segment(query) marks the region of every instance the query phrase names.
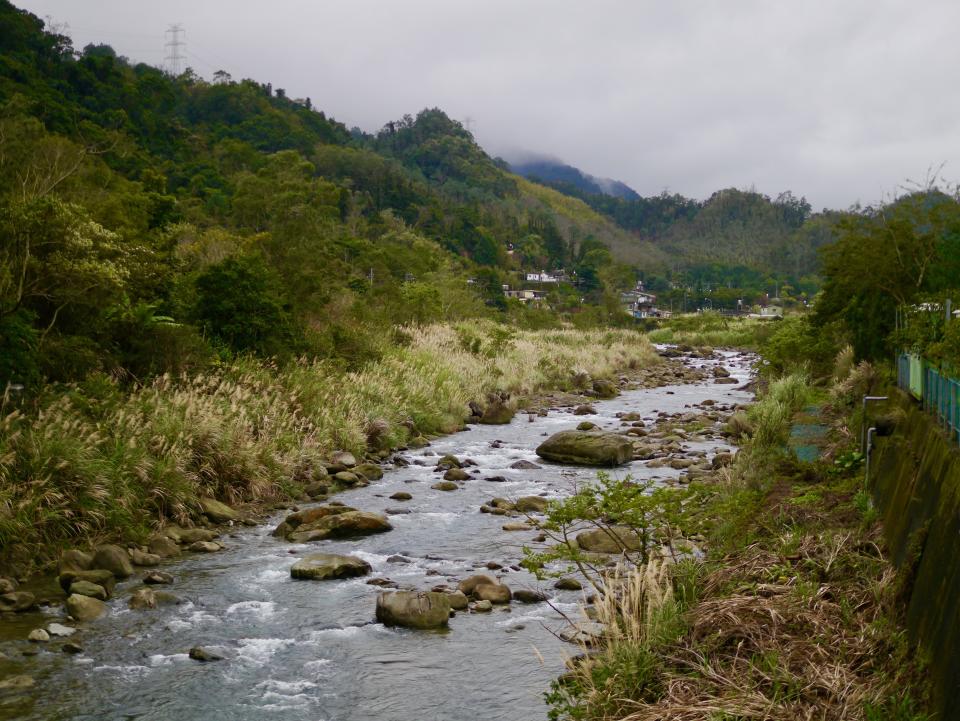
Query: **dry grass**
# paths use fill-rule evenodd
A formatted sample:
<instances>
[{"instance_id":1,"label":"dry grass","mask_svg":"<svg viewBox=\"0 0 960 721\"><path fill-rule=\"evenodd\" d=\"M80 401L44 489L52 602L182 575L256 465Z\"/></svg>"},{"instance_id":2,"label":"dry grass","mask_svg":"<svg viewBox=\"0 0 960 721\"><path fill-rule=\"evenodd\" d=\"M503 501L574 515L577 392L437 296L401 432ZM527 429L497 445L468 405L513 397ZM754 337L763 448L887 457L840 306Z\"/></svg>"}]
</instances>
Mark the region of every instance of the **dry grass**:
<instances>
[{"instance_id":1,"label":"dry grass","mask_svg":"<svg viewBox=\"0 0 960 721\"><path fill-rule=\"evenodd\" d=\"M232 502L267 500L292 495L326 455L339 448L365 454L372 438L377 447L400 446L413 434L451 432L468 416L467 404L500 390L522 396L550 388L570 388L579 369L594 377L609 377L619 369L659 362L643 335L627 331L580 331L518 332L486 321L403 329L407 342L360 372L345 373L322 361L303 362L282 368L248 359L206 375L180 378L162 377L129 393L108 379L99 377L64 392L50 389L33 415L11 414L0 420L0 554L10 557L11 548L26 559L55 550L41 547L107 536L136 537L169 520L185 523L196 512L198 496L210 495Z\"/></svg>"},{"instance_id":2,"label":"dry grass","mask_svg":"<svg viewBox=\"0 0 960 721\"><path fill-rule=\"evenodd\" d=\"M688 629L679 643L660 652L663 694L655 701L629 705L618 718L624 721L711 721L715 719L760 719L776 721L859 721L891 718L884 710L886 701L903 694L911 665L897 653L904 653L898 632L889 626L895 574L884 561L873 538L856 532L786 533L772 542L756 543L727 558L702 581L700 599L683 616Z\"/></svg>"}]
</instances>

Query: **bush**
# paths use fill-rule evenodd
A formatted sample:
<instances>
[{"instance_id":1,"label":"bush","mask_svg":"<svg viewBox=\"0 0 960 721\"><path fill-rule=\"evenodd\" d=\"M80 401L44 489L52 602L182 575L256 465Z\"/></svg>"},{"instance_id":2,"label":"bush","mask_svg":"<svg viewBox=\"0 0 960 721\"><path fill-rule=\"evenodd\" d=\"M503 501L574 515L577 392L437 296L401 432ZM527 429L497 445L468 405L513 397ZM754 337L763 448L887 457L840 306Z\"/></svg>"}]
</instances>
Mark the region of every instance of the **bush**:
<instances>
[{"instance_id":1,"label":"bush","mask_svg":"<svg viewBox=\"0 0 960 721\"><path fill-rule=\"evenodd\" d=\"M33 320L30 314L22 310L0 318L0 395L9 383L20 383L31 389L36 387L40 380L40 363L38 355L38 334L33 325Z\"/></svg>"},{"instance_id":2,"label":"bush","mask_svg":"<svg viewBox=\"0 0 960 721\"><path fill-rule=\"evenodd\" d=\"M194 315L198 323L210 337L222 343L235 352L251 351L265 357L295 355L303 345L302 334L296 326L283 297L281 279L257 255L230 258L205 270L196 280L197 297Z\"/></svg>"}]
</instances>

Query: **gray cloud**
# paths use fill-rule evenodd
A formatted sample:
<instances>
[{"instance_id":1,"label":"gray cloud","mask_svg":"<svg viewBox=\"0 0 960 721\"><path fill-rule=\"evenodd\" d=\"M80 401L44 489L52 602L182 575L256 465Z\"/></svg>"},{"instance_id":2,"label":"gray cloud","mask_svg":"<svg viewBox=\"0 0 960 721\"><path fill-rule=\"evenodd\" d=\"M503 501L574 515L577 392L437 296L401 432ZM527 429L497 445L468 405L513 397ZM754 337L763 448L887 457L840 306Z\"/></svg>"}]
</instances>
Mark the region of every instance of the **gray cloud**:
<instances>
[{"instance_id":1,"label":"gray cloud","mask_svg":"<svg viewBox=\"0 0 960 721\"><path fill-rule=\"evenodd\" d=\"M315 105L343 122L373 131L390 119L436 105L458 119L473 117L475 137L492 153L531 152L559 157L591 174L621 179L645 195L668 189L701 198L722 187L751 187L771 195L787 189L807 196L816 207L845 207L856 201L875 202L909 178L923 177L928 167L946 162L946 175L960 178L960 95L952 86L952 74L960 63L960 45L953 36L960 23L960 4L952 0L806 0L792 3L763 0L593 0L489 0L480 3L463 0L275 0L269 3L232 0L96 0L20 0L20 6L67 24L78 48L92 41L108 43L133 60L162 64L165 27L176 21L186 26L188 64L207 78L218 69L285 88L291 97L311 97Z\"/></svg>"}]
</instances>

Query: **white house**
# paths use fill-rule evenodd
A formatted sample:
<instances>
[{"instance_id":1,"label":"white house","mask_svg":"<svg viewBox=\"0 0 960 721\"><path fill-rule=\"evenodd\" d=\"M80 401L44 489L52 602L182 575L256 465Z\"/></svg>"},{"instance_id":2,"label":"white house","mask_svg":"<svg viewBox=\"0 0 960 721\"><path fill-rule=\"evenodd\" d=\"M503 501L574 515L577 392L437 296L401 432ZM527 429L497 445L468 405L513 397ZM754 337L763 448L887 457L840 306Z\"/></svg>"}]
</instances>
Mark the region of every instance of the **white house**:
<instances>
[{"instance_id":1,"label":"white house","mask_svg":"<svg viewBox=\"0 0 960 721\"><path fill-rule=\"evenodd\" d=\"M545 271L539 271L541 272L526 273L525 278L527 282L556 283L560 280L558 277L550 274Z\"/></svg>"}]
</instances>

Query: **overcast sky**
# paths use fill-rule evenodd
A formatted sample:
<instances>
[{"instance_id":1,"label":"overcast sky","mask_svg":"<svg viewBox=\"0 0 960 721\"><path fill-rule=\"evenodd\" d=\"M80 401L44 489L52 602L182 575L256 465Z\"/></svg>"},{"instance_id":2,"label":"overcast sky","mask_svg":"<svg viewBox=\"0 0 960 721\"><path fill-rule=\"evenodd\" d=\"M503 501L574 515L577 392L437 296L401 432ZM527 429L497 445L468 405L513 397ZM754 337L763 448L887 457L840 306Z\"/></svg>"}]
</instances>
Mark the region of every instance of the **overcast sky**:
<instances>
[{"instance_id":1,"label":"overcast sky","mask_svg":"<svg viewBox=\"0 0 960 721\"><path fill-rule=\"evenodd\" d=\"M807 197L816 209L877 202L910 179L922 181L930 168L945 163L944 176L960 180L960 92L955 81L960 62L960 2L954 0L489 0L101 0L14 0L14 4L67 25L76 47L103 41L135 61L164 64L164 31L174 22L186 28L186 63L207 79L218 69L285 88L290 97L310 97L315 106L344 123L373 132L389 120L435 105L461 121L471 117L474 135L489 152L509 157L523 151L557 157L592 174L622 180L644 195L667 190L701 198L722 187L750 188L772 195L788 189Z\"/></svg>"}]
</instances>

